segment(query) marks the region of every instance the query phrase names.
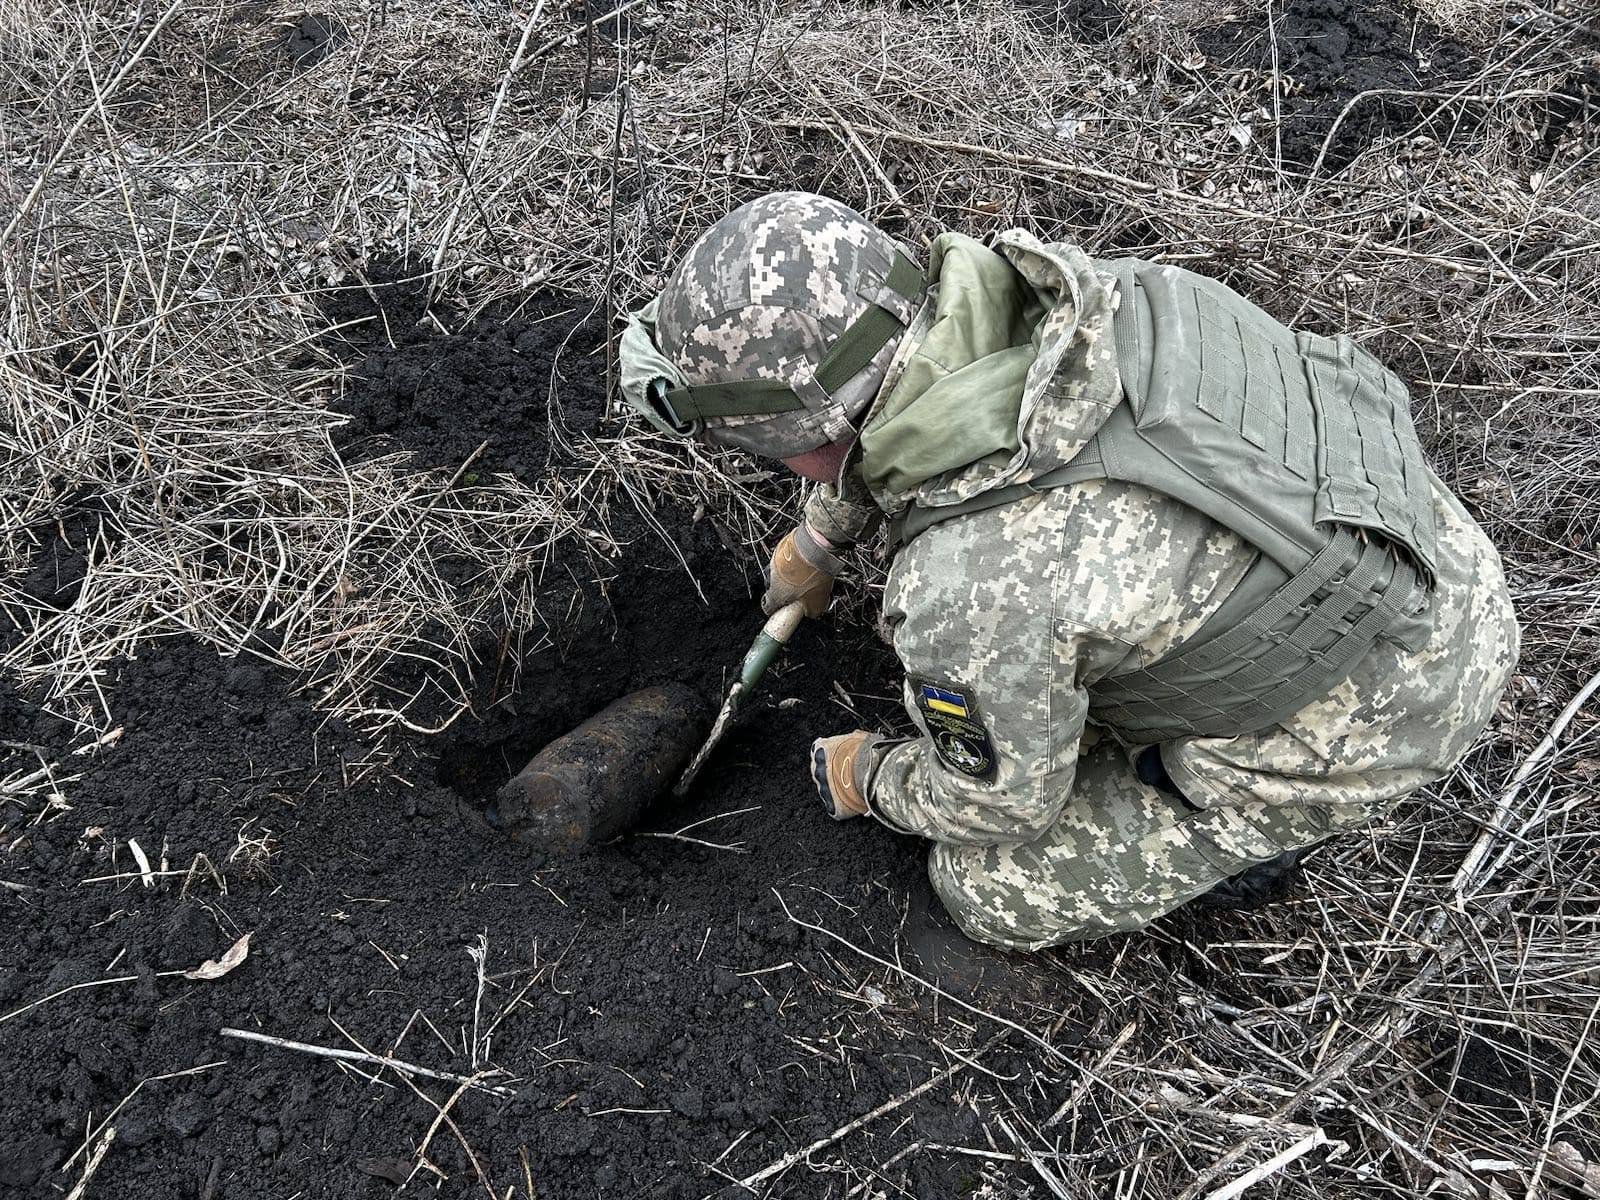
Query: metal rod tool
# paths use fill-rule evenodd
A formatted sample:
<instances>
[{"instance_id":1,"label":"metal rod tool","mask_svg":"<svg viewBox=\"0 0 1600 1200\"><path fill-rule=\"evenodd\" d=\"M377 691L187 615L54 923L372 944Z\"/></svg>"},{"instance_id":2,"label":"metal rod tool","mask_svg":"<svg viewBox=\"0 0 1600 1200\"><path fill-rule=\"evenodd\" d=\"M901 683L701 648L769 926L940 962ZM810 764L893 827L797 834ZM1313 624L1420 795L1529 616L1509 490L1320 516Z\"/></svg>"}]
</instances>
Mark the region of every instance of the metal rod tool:
<instances>
[{"instance_id":1,"label":"metal rod tool","mask_svg":"<svg viewBox=\"0 0 1600 1200\"><path fill-rule=\"evenodd\" d=\"M795 601L779 609L770 616L743 659L738 676L730 686L705 742L696 753L673 788L673 795L683 797L694 781L707 758L719 742L749 693L753 690L806 615L801 602Z\"/></svg>"}]
</instances>

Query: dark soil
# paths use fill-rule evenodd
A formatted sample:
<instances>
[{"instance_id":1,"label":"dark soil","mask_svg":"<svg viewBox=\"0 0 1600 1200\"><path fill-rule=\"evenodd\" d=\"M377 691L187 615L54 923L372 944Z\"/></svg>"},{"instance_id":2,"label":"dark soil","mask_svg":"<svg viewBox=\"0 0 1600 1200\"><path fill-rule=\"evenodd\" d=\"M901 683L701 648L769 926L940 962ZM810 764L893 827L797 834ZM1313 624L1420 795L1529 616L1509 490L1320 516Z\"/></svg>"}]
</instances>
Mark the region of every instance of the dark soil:
<instances>
[{"instance_id":1,"label":"dark soil","mask_svg":"<svg viewBox=\"0 0 1600 1200\"><path fill-rule=\"evenodd\" d=\"M417 466L455 471L467 463L471 477L501 471L531 482L552 465L551 422L560 432L595 432L604 414L604 328L598 311L563 301L545 301L518 318L484 317L470 321L447 309L430 309L423 265L385 258L371 263L332 297L324 312L335 332L328 345L349 363L347 391L336 407L351 419L335 431L335 444L348 462L400 450L411 452Z\"/></svg>"},{"instance_id":2,"label":"dark soil","mask_svg":"<svg viewBox=\"0 0 1600 1200\"><path fill-rule=\"evenodd\" d=\"M1096 44L1105 42L1124 26L1124 15L1119 0L1019 0L1017 10L1031 22L1041 34L1059 37L1069 37ZM899 0L906 9L929 10L939 6L927 0Z\"/></svg>"},{"instance_id":3,"label":"dark soil","mask_svg":"<svg viewBox=\"0 0 1600 1200\"><path fill-rule=\"evenodd\" d=\"M21 590L32 600L56 609L67 609L77 597L88 567L90 555L104 556L116 534L103 523L104 511L94 502L76 504L69 501L63 507L63 515L56 523L33 530L41 544L32 569L20 582ZM0 644L4 644L4 627L0 624Z\"/></svg>"},{"instance_id":4,"label":"dark soil","mask_svg":"<svg viewBox=\"0 0 1600 1200\"><path fill-rule=\"evenodd\" d=\"M336 17L324 14L307 14L290 25L283 37L283 48L296 70L308 69L323 60L349 37L347 29Z\"/></svg>"},{"instance_id":5,"label":"dark soil","mask_svg":"<svg viewBox=\"0 0 1600 1200\"><path fill-rule=\"evenodd\" d=\"M93 497L66 497L56 520L28 530L38 547L31 569L14 583L26 599L19 602L29 608L63 610L70 607L80 592L91 558L104 558L115 545L120 534L114 523L107 520L107 508ZM10 650L25 630L26 615L20 606L15 613L0 605L0 654Z\"/></svg>"},{"instance_id":6,"label":"dark soil","mask_svg":"<svg viewBox=\"0 0 1600 1200\"><path fill-rule=\"evenodd\" d=\"M1582 139L1600 137L1600 67L1590 66L1572 73L1548 100L1543 135L1544 147L1553 157L1567 138L1579 145Z\"/></svg>"},{"instance_id":7,"label":"dark soil","mask_svg":"<svg viewBox=\"0 0 1600 1200\"><path fill-rule=\"evenodd\" d=\"M352 420L335 433L336 444L351 462L399 448L413 452L419 465L455 470L468 463L471 473L506 472L528 481L545 471L551 449L548 434L552 417L573 433L593 432L603 416L604 360L592 350L601 337L598 317L574 326L570 306L558 306L512 323L485 317L445 336L430 336L414 324L390 329L397 345L387 352L368 356L354 368L341 408ZM565 378L573 385L558 390Z\"/></svg>"},{"instance_id":8,"label":"dark soil","mask_svg":"<svg viewBox=\"0 0 1600 1200\"><path fill-rule=\"evenodd\" d=\"M161 643L119 674L112 707L122 740L85 763L67 815L29 830L7 859L7 878L38 890L2 896L0 1006L7 1010L76 983L123 974L132 980L59 998L0 1029L9 1078L30 1100L4 1106L0 1190L36 1195L84 1131L144 1078L226 1059L202 1075L148 1086L119 1116L117 1170L96 1181L98 1196L141 1196L176 1181L172 1194L198 1194L215 1160L224 1164L215 1196L284 1195L313 1182L311 1195L379 1194L363 1173L366 1160L411 1162L429 1111L414 1096L342 1074L328 1062L221 1041L216 1031L231 1025L327 1045L348 1046L335 1021L366 1045L449 1070L471 1069L456 1040L471 1023L475 972L466 950L486 933L491 975L482 1024L502 1016L489 1057L521 1075L515 1099L465 1098L456 1116L501 1187L519 1177L519 1148L526 1147L541 1197L701 1194L715 1188L700 1168L747 1128L760 1132L736 1164L751 1168L921 1080L917 1067L888 1053L796 1063L795 1038L827 1043L840 1016L814 989L835 973L779 907L774 884L794 906L886 948L898 919L896 903L920 869L919 847L871 825L827 822L803 785L804 746L817 730L851 722L830 703L831 684L882 692L883 657L847 634L821 631L804 638L762 707L709 767L698 796L657 815L664 831L728 809L762 806L695 831L749 849L741 855L668 840L634 837L577 862L546 866L467 829L423 748L408 768L347 785L367 751L360 737L321 720L285 677L185 640ZM485 731L455 741L450 773L472 763L468 792L505 776L535 726L563 725L594 702L584 696L705 671L638 656L635 671L604 676L656 634L624 626L615 642L565 669L595 680L559 696L557 671L535 677L525 703L548 697L507 745ZM201 855L227 879L221 896L203 863L186 899L176 879L148 892L134 881L80 882L135 868L124 843L130 836L180 871ZM219 984L156 977L216 957L245 930L255 933L250 960ZM0 715L10 738L50 746L66 731L8 695ZM429 1157L464 1182L471 1169L449 1138L436 1141ZM703 610L673 628L710 657L715 651ZM959 1123L962 1115L935 1101L918 1118ZM238 846L263 837L273 849L262 859ZM659 623L668 589L657 584L651 624ZM451 1040L442 1046L418 1012Z\"/></svg>"},{"instance_id":9,"label":"dark soil","mask_svg":"<svg viewBox=\"0 0 1600 1200\"><path fill-rule=\"evenodd\" d=\"M1516 1029L1495 1031L1493 1036L1469 1035L1442 1025L1432 1033L1432 1054L1424 1066L1430 1082L1455 1100L1475 1107L1517 1110L1530 1117L1538 1106L1548 1107L1555 1099L1556 1082L1561 1077L1564 1060L1546 1061L1548 1050Z\"/></svg>"},{"instance_id":10,"label":"dark soil","mask_svg":"<svg viewBox=\"0 0 1600 1200\"><path fill-rule=\"evenodd\" d=\"M1121 5L1114 0L1022 0L1020 8L1043 32L1059 36L1070 36L1095 44L1106 42L1124 27L1125 21Z\"/></svg>"},{"instance_id":11,"label":"dark soil","mask_svg":"<svg viewBox=\"0 0 1600 1200\"><path fill-rule=\"evenodd\" d=\"M1277 18L1278 70L1293 81L1293 88L1281 104L1284 163L1310 168L1330 135L1323 169L1332 171L1347 164L1376 139L1412 130L1440 137L1457 121L1471 119L1455 105L1435 115L1439 101L1393 94L1363 98L1333 130L1348 102L1365 91L1434 91L1471 76L1478 68L1475 53L1405 6L1392 7L1378 0L1286 0ZM1249 66L1264 73L1272 71L1272 39L1263 21L1251 19L1196 32L1207 58L1225 66Z\"/></svg>"},{"instance_id":12,"label":"dark soil","mask_svg":"<svg viewBox=\"0 0 1600 1200\"><path fill-rule=\"evenodd\" d=\"M0 1108L0 1196L65 1194L83 1166L66 1159L118 1103L116 1143L92 1184L94 1197L386 1196L412 1172L435 1109L392 1072L375 1081L323 1058L225 1040L218 1030L234 1026L336 1048L352 1044L463 1075L486 1063L508 1070L513 1096L461 1095L449 1113L497 1193L562 1198L705 1196L917 1085L949 1061L933 1040L970 1047L1004 1030L959 1028L847 949L790 921L782 906L891 956L907 896L921 876L922 846L870 823L826 820L804 775L805 749L814 735L896 720L893 656L864 631L820 622L802 631L746 721L726 741L688 800L663 806L647 824L664 833L706 819L690 835L743 851L631 835L580 860L545 862L474 830L457 807L494 789L541 744L630 689L673 679L713 699L757 626L749 581L708 524L662 503L655 514L700 581L699 599L674 554L636 515L614 514L628 547L606 586L577 585L563 643L528 665L515 688L485 679L485 710L438 739L407 738L389 762L358 733L322 716L287 674L180 638L154 643L104 681L119 739L62 767L69 811L37 822L38 805L0 808L1 879L26 890L0 888L0 1046L9 1098ZM376 350L351 380L352 454L378 433L446 468L488 438L484 466L517 471L570 470L542 426L553 371L565 419L580 424L598 412L599 376L584 353L552 360L570 326L536 320ZM983 1144L975 1110L940 1087L851 1141L852 1161L877 1164L916 1139ZM0 775L67 750L71 730L0 686ZM422 1169L402 1194L483 1195L468 1154L449 1127L439 1128ZM976 1184L972 1160L913 1155L905 1180L916 1196L958 1197ZM250 957L223 980L196 983L174 973L216 957L248 930ZM1019 1040L988 1051L985 1067L1029 1081L1039 1053ZM840 1196L851 1180L795 1169L772 1195ZM1046 1085L1017 1084L1015 1100L1040 1119L1071 1084L1059 1071ZM36 574L53 597L70 591L75 561L54 550ZM157 870L193 871L141 887L128 839L138 840ZM417 1080L436 1104L451 1099L454 1083ZM472 956L487 941L482 999Z\"/></svg>"}]
</instances>

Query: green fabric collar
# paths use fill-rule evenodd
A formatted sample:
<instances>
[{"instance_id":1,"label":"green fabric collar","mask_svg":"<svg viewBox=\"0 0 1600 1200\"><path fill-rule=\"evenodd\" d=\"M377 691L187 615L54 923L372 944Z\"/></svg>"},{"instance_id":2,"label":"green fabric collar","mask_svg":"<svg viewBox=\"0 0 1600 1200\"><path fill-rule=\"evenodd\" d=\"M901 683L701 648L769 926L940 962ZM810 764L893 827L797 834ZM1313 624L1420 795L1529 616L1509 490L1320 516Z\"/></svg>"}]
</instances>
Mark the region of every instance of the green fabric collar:
<instances>
[{"instance_id":1,"label":"green fabric collar","mask_svg":"<svg viewBox=\"0 0 1600 1200\"><path fill-rule=\"evenodd\" d=\"M905 359L896 380L864 423L860 437L860 471L874 497L906 496L924 482L989 459L1006 460L1018 451L1018 422L1027 372L1037 353L1037 333L1049 305L1005 258L966 235L946 232L933 244L927 278L937 282L928 332Z\"/></svg>"}]
</instances>

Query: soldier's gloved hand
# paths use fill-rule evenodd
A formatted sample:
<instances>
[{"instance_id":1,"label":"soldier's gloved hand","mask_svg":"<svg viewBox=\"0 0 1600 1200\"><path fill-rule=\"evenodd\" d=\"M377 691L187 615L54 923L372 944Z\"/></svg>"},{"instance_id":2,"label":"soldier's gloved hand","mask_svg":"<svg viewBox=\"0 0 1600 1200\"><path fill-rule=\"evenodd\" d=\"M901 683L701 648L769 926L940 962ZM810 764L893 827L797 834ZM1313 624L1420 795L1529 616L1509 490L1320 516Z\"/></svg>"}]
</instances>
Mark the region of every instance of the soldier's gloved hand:
<instances>
[{"instance_id":1,"label":"soldier's gloved hand","mask_svg":"<svg viewBox=\"0 0 1600 1200\"><path fill-rule=\"evenodd\" d=\"M866 751L876 736L866 731L854 731L847 734L815 739L811 749L811 771L819 796L830 815L836 820L844 820L863 815L868 811L865 794Z\"/></svg>"},{"instance_id":2,"label":"soldier's gloved hand","mask_svg":"<svg viewBox=\"0 0 1600 1200\"><path fill-rule=\"evenodd\" d=\"M797 600L803 603L806 616L815 618L823 614L828 608L835 579L844 564L806 523L802 523L780 541L772 556L767 573L768 587L761 600L762 611L769 615Z\"/></svg>"}]
</instances>

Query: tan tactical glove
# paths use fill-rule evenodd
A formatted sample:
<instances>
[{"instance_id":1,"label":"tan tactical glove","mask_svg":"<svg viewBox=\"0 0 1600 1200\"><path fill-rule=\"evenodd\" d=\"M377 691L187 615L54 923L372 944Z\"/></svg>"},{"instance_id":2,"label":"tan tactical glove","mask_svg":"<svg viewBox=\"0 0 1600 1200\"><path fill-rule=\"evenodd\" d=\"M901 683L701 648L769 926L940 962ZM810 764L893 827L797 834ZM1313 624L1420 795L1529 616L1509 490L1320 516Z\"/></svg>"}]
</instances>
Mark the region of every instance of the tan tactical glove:
<instances>
[{"instance_id":1,"label":"tan tactical glove","mask_svg":"<svg viewBox=\"0 0 1600 1200\"><path fill-rule=\"evenodd\" d=\"M811 766L813 779L825 807L835 820L844 820L863 815L868 811L866 799L866 771L869 764L868 749L876 739L874 735L866 731L855 731L847 734L816 739L813 743Z\"/></svg>"},{"instance_id":2,"label":"tan tactical glove","mask_svg":"<svg viewBox=\"0 0 1600 1200\"><path fill-rule=\"evenodd\" d=\"M835 579L844 565L803 522L780 541L772 556L767 573L768 587L761 600L762 611L770 615L791 602L800 601L807 616L815 618L823 614L828 608Z\"/></svg>"}]
</instances>

